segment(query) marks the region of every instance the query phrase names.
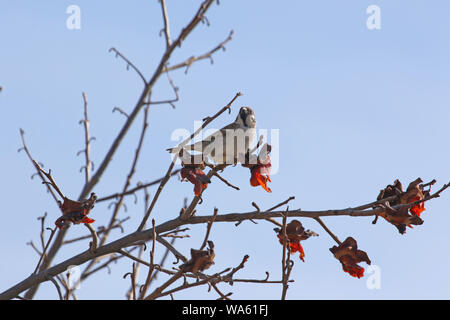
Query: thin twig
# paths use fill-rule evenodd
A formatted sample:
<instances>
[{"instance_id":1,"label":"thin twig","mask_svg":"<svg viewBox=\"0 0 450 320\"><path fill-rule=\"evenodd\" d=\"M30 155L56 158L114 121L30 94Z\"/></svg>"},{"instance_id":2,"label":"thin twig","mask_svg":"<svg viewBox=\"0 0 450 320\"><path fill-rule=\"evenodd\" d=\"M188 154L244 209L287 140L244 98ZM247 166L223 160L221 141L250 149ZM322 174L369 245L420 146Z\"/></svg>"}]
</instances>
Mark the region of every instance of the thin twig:
<instances>
[{"instance_id":1,"label":"thin twig","mask_svg":"<svg viewBox=\"0 0 450 320\"><path fill-rule=\"evenodd\" d=\"M214 208L214 212L213 216L210 221L209 221L207 225L207 229L204 240L199 250L203 250L206 247L210 233L211 227L212 229L212 224L213 224L218 213L218 209L216 208Z\"/></svg>"},{"instance_id":2,"label":"thin twig","mask_svg":"<svg viewBox=\"0 0 450 320\"><path fill-rule=\"evenodd\" d=\"M116 111L117 111L121 114L125 116L126 118L130 118L129 117L128 113L127 113L122 109L116 106L116 108L115 106L112 110L112 114L113 113Z\"/></svg>"},{"instance_id":3,"label":"thin twig","mask_svg":"<svg viewBox=\"0 0 450 320\"><path fill-rule=\"evenodd\" d=\"M285 205L290 202L290 201L296 199L294 198L296 197L292 196L290 197L286 200L274 206L267 210L269 212L270 212L284 205Z\"/></svg>"},{"instance_id":4,"label":"thin twig","mask_svg":"<svg viewBox=\"0 0 450 320\"><path fill-rule=\"evenodd\" d=\"M85 177L86 183L88 183L90 179L90 173L92 169L92 162L90 158L90 144L91 140L89 128L90 124L88 117L88 102L87 97L85 92L82 92L82 95L84 103L84 119L79 122L84 124L85 138L85 148L83 151L85 155L85 167L84 165L85 173Z\"/></svg>"},{"instance_id":5,"label":"thin twig","mask_svg":"<svg viewBox=\"0 0 450 320\"><path fill-rule=\"evenodd\" d=\"M221 49L225 50L225 46L228 42L232 40L232 37L234 32L235 31L231 30L227 38L214 48L206 53L198 56L192 56L184 61L182 62L169 67L165 67L162 72L167 72L181 68L185 67L185 73L187 73L189 69L192 65L193 63L201 60L208 59L213 63L212 55L216 52Z\"/></svg>"},{"instance_id":6,"label":"thin twig","mask_svg":"<svg viewBox=\"0 0 450 320\"><path fill-rule=\"evenodd\" d=\"M92 233L88 235L82 236L67 240L64 241L63 244L68 244L76 242L87 239L92 237ZM123 218L125 219L120 220L109 229L111 230L119 228L123 231L123 229L122 224L126 221L130 219L130 217ZM107 229L104 227L98 227L96 232L98 236L99 235L105 232L106 232Z\"/></svg>"},{"instance_id":7,"label":"thin twig","mask_svg":"<svg viewBox=\"0 0 450 320\"><path fill-rule=\"evenodd\" d=\"M38 250L34 243L32 242L34 241L31 241L26 244L29 245L34 249L36 253L40 256L42 255L42 252Z\"/></svg>"},{"instance_id":8,"label":"thin twig","mask_svg":"<svg viewBox=\"0 0 450 320\"><path fill-rule=\"evenodd\" d=\"M184 228L182 229L178 229L171 231L170 231L166 233L160 234L161 237L167 237L173 234L174 234L187 231L191 229L187 228Z\"/></svg>"},{"instance_id":9,"label":"thin twig","mask_svg":"<svg viewBox=\"0 0 450 320\"><path fill-rule=\"evenodd\" d=\"M47 242L47 243L43 249L43 250L42 254L34 271L33 274L36 274L42 261L46 255L46 252L53 237L57 229L56 226L54 229L50 229L51 231L51 233L48 241Z\"/></svg>"},{"instance_id":10,"label":"thin twig","mask_svg":"<svg viewBox=\"0 0 450 320\"><path fill-rule=\"evenodd\" d=\"M286 272L287 268L286 263L286 254L288 242L288 238L286 232L287 215L283 215L282 230L282 239L283 243L282 252L282 280L283 284L282 289L282 293L281 300L285 300L288 287L287 281L288 281L287 275Z\"/></svg>"},{"instance_id":11,"label":"thin twig","mask_svg":"<svg viewBox=\"0 0 450 320\"><path fill-rule=\"evenodd\" d=\"M130 275L131 281L131 290L132 296L131 294L132 300L136 300L136 265L134 262L132 265L132 272L130 273L131 272L126 273L123 277L124 279L129 275Z\"/></svg>"},{"instance_id":12,"label":"thin twig","mask_svg":"<svg viewBox=\"0 0 450 320\"><path fill-rule=\"evenodd\" d=\"M92 241L90 243L90 249L93 253L98 247L98 237L96 232L94 228L91 224L85 223L84 225L87 227L91 234Z\"/></svg>"},{"instance_id":13,"label":"thin twig","mask_svg":"<svg viewBox=\"0 0 450 320\"><path fill-rule=\"evenodd\" d=\"M338 239L338 238L325 224L320 218L321 217L318 217L314 218L322 227L333 239L335 241L340 245L343 243Z\"/></svg>"},{"instance_id":14,"label":"thin twig","mask_svg":"<svg viewBox=\"0 0 450 320\"><path fill-rule=\"evenodd\" d=\"M127 64L127 70L131 67L133 68L142 80L144 83L144 85L148 85L148 84L145 78L139 69L129 60L120 52L115 48L113 47L109 49L109 52L113 51L114 52L115 52L116 57L119 57L123 59Z\"/></svg>"},{"instance_id":15,"label":"thin twig","mask_svg":"<svg viewBox=\"0 0 450 320\"><path fill-rule=\"evenodd\" d=\"M150 101L145 104L147 105L151 105L166 104L170 104L174 110L175 108L175 104L173 104L179 100L179 95L178 91L179 91L178 87L175 86L172 80L169 75L169 72L166 73L170 85L175 94L175 98L171 99L164 100L160 101Z\"/></svg>"},{"instance_id":16,"label":"thin twig","mask_svg":"<svg viewBox=\"0 0 450 320\"><path fill-rule=\"evenodd\" d=\"M227 294L222 293L217 286L217 284L212 283L211 285L215 291L219 294L220 298L217 300L232 300L228 297L232 295L232 292L231 292Z\"/></svg>"},{"instance_id":17,"label":"thin twig","mask_svg":"<svg viewBox=\"0 0 450 320\"><path fill-rule=\"evenodd\" d=\"M175 157L168 169L164 177L161 181L156 193L152 200L152 201L141 222L137 230L137 231L141 231L145 226L150 215L164 187L171 176L171 173L175 164L176 158L177 157Z\"/></svg>"},{"instance_id":18,"label":"thin twig","mask_svg":"<svg viewBox=\"0 0 450 320\"><path fill-rule=\"evenodd\" d=\"M31 155L31 154L28 148L24 137L25 133L23 129L20 129L20 133L23 147L18 150L19 151L24 150L27 155L29 159L33 164L37 172L43 183L47 182L46 181L39 166L37 167L36 168L36 163ZM47 189L51 194L57 204L58 204L58 199L51 187L47 184L46 185Z\"/></svg>"},{"instance_id":19,"label":"thin twig","mask_svg":"<svg viewBox=\"0 0 450 320\"><path fill-rule=\"evenodd\" d=\"M140 292L139 299L142 300L145 296L150 284L152 276L154 269L154 257L156 238L155 221L156 220L152 219L152 234L153 232L152 241L152 248L150 254L150 263L149 270L147 276L146 281Z\"/></svg>"},{"instance_id":20,"label":"thin twig","mask_svg":"<svg viewBox=\"0 0 450 320\"><path fill-rule=\"evenodd\" d=\"M163 266L167 258L169 253L172 250L169 250L171 246L173 249L175 244L176 238L172 238L170 243L170 247L167 247L165 252L163 256L160 261L159 266ZM150 279L150 283L151 285L152 281L156 280L157 276L160 271L159 267L153 274L151 280ZM190 229L188 228L181 229L177 228L174 230L169 232L175 233L180 232L182 232ZM184 204L181 210L181 211L186 209L187 205L187 198L184 198ZM161 238L166 234L161 234L160 236ZM184 262L188 260L187 259L182 261Z\"/></svg>"},{"instance_id":21,"label":"thin twig","mask_svg":"<svg viewBox=\"0 0 450 320\"><path fill-rule=\"evenodd\" d=\"M240 190L240 188L236 186L233 185L229 182L216 172L214 172L213 175L217 177L223 182L230 187L236 190Z\"/></svg>"},{"instance_id":22,"label":"thin twig","mask_svg":"<svg viewBox=\"0 0 450 320\"><path fill-rule=\"evenodd\" d=\"M135 193L135 192L149 187L160 183L165 178L163 177L151 182L145 184L141 184L125 192L117 193L107 196L100 198L95 202L99 202L106 201L124 196L130 195ZM178 174L179 173L181 169L178 169L173 171L170 175L171 177Z\"/></svg>"},{"instance_id":23,"label":"thin twig","mask_svg":"<svg viewBox=\"0 0 450 320\"><path fill-rule=\"evenodd\" d=\"M187 262L188 260L185 256L178 251L174 246L165 240L165 239L158 235L156 235L156 240L167 248L167 250L171 252L176 258L183 261L183 262Z\"/></svg>"},{"instance_id":24,"label":"thin twig","mask_svg":"<svg viewBox=\"0 0 450 320\"><path fill-rule=\"evenodd\" d=\"M170 29L169 25L169 21L165 0L160 0L160 1L162 12L164 23L164 31L166 42L166 50L171 46Z\"/></svg>"},{"instance_id":25,"label":"thin twig","mask_svg":"<svg viewBox=\"0 0 450 320\"><path fill-rule=\"evenodd\" d=\"M38 217L38 221L39 219L41 222L41 227L40 238L42 250L43 252L45 249L45 220L47 216L47 212L45 212L44 216Z\"/></svg>"},{"instance_id":26,"label":"thin twig","mask_svg":"<svg viewBox=\"0 0 450 320\"><path fill-rule=\"evenodd\" d=\"M136 170L137 163L141 152L146 132L148 125L148 105L144 110L144 117L143 124L141 132L139 139L138 145L135 152L135 156L132 163L131 167L126 179L123 189L122 194L116 204L114 210L107 228L105 232L104 232L100 241L100 246L105 244L109 236L111 228L114 224L117 218L117 216L122 205L123 205L124 197L123 193L127 191L130 184L133 176ZM94 259L86 268L82 273L88 272L96 262Z\"/></svg>"},{"instance_id":27,"label":"thin twig","mask_svg":"<svg viewBox=\"0 0 450 320\"><path fill-rule=\"evenodd\" d=\"M48 276L47 279L48 280L52 282L55 286L57 290L58 294L60 300L64 300L61 290L60 286L58 284L54 278L50 276Z\"/></svg>"},{"instance_id":28,"label":"thin twig","mask_svg":"<svg viewBox=\"0 0 450 320\"><path fill-rule=\"evenodd\" d=\"M40 171L49 181L50 182L46 182L44 178L43 184L51 185L61 198L64 200L65 198L64 194L62 193L57 185L54 180L51 174L51 170L50 170L47 172L45 172L37 162L33 159L32 161L38 171Z\"/></svg>"}]
</instances>

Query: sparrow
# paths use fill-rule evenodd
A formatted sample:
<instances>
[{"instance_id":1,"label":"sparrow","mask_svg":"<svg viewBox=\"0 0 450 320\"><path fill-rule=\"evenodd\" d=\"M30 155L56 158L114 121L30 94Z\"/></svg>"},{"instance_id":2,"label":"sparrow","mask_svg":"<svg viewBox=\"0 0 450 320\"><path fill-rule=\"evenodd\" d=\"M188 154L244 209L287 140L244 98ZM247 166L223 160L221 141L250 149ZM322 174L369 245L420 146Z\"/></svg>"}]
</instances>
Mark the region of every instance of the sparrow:
<instances>
[{"instance_id":1,"label":"sparrow","mask_svg":"<svg viewBox=\"0 0 450 320\"><path fill-rule=\"evenodd\" d=\"M257 124L254 112L250 107L245 106L240 108L239 112L234 122L226 126L207 137L203 140L186 146L182 149L200 152L218 164L235 164L246 160L244 158L253 141L256 133L256 124ZM179 152L179 148L171 148L166 150L172 153Z\"/></svg>"}]
</instances>

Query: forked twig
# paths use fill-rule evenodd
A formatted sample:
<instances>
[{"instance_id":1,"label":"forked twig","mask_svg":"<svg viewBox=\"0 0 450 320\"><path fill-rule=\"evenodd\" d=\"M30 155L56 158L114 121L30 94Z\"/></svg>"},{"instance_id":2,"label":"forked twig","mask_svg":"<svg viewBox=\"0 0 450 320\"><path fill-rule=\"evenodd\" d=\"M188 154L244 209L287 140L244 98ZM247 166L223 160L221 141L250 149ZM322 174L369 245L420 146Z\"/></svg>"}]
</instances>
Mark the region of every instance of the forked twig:
<instances>
[{"instance_id":1,"label":"forked twig","mask_svg":"<svg viewBox=\"0 0 450 320\"><path fill-rule=\"evenodd\" d=\"M148 84L145 78L139 69L129 60L120 52L115 48L113 47L109 49L109 52L113 51L114 52L115 52L116 57L119 57L123 59L127 64L127 69L128 71L130 67L133 68L142 80L144 82L144 86Z\"/></svg>"},{"instance_id":2,"label":"forked twig","mask_svg":"<svg viewBox=\"0 0 450 320\"><path fill-rule=\"evenodd\" d=\"M170 67L165 67L162 72L167 72L185 67L185 73L187 73L189 69L193 64L193 63L201 60L208 59L213 63L214 61L212 57L212 55L220 49L225 50L225 46L228 42L232 40L233 35L234 31L232 30L231 30L227 38L214 48L206 53L198 56L192 56L184 61L180 63L174 65Z\"/></svg>"}]
</instances>

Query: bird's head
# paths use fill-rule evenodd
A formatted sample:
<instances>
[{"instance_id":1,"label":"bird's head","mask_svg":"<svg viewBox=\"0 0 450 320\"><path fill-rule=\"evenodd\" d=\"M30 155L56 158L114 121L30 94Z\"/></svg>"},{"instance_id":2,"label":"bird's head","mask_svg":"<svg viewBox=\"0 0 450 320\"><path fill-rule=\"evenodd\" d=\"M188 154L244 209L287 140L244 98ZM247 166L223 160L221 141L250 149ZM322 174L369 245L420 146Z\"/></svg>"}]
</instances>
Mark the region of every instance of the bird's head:
<instances>
[{"instance_id":1,"label":"bird's head","mask_svg":"<svg viewBox=\"0 0 450 320\"><path fill-rule=\"evenodd\" d=\"M256 119L254 113L254 111L249 107L241 107L238 115L235 121L236 122L245 127L251 128L255 128L256 126Z\"/></svg>"}]
</instances>

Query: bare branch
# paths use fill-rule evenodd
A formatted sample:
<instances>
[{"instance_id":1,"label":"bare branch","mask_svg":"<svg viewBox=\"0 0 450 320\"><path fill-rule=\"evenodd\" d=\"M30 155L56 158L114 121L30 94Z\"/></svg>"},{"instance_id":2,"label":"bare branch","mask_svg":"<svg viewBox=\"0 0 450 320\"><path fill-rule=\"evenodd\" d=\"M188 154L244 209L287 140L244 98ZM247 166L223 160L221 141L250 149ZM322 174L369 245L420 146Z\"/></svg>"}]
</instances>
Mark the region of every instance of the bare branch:
<instances>
[{"instance_id":1,"label":"bare branch","mask_svg":"<svg viewBox=\"0 0 450 320\"><path fill-rule=\"evenodd\" d=\"M65 199L65 197L63 193L61 192L59 188L56 184L51 174L51 170L48 171L48 173L43 170L38 163L34 160L32 160L33 163L38 171L44 175L49 181L50 182L46 182L44 178L43 184L51 185L63 200Z\"/></svg>"},{"instance_id":2,"label":"bare branch","mask_svg":"<svg viewBox=\"0 0 450 320\"><path fill-rule=\"evenodd\" d=\"M113 51L114 53L115 51L115 56L118 57L122 58L127 64L127 69L128 71L130 67L133 68L142 80L144 83L144 85L147 85L147 82L145 78L139 69L130 61L120 52L115 48L113 47L109 49L109 52Z\"/></svg>"},{"instance_id":3,"label":"bare branch","mask_svg":"<svg viewBox=\"0 0 450 320\"><path fill-rule=\"evenodd\" d=\"M87 227L91 234L92 240L90 243L90 250L94 253L98 246L98 238L97 234L95 230L91 224L85 223L84 225Z\"/></svg>"},{"instance_id":4,"label":"bare branch","mask_svg":"<svg viewBox=\"0 0 450 320\"><path fill-rule=\"evenodd\" d=\"M156 237L155 225L155 221L156 220L152 219L152 248L150 254L150 261L149 270L147 276L146 281L140 292L139 299L142 300L145 296L151 281L153 272L154 270L154 257Z\"/></svg>"},{"instance_id":5,"label":"bare branch","mask_svg":"<svg viewBox=\"0 0 450 320\"><path fill-rule=\"evenodd\" d=\"M199 250L203 250L206 247L208 240L211 228L212 228L212 224L213 224L218 213L218 209L216 208L214 208L214 213L212 218L211 219L207 224L207 229L205 237L203 242Z\"/></svg>"},{"instance_id":6,"label":"bare branch","mask_svg":"<svg viewBox=\"0 0 450 320\"><path fill-rule=\"evenodd\" d=\"M213 172L213 175L220 179L223 182L230 187L236 190L240 190L240 188L236 186L233 185L229 182L216 172Z\"/></svg>"},{"instance_id":7,"label":"bare branch","mask_svg":"<svg viewBox=\"0 0 450 320\"><path fill-rule=\"evenodd\" d=\"M90 159L90 144L91 140L89 128L90 124L88 117L88 101L85 92L82 92L82 95L84 103L84 119L79 122L84 124L85 138L85 147L84 151L85 157L85 177L86 183L88 183L90 179L90 173L92 169L92 162Z\"/></svg>"},{"instance_id":8,"label":"bare branch","mask_svg":"<svg viewBox=\"0 0 450 320\"><path fill-rule=\"evenodd\" d=\"M91 234L75 238L67 240L64 241L63 244L68 244L79 241L87 239L92 237L92 232ZM122 224L126 221L130 219L130 217L123 218L125 219L120 220L110 228L110 231L114 229L120 228L122 231L123 233L123 229ZM96 233L98 235L102 234L102 233L106 232L107 229L104 227L98 227Z\"/></svg>"},{"instance_id":9,"label":"bare branch","mask_svg":"<svg viewBox=\"0 0 450 320\"><path fill-rule=\"evenodd\" d=\"M164 100L160 101L150 101L144 104L149 105L168 104L170 104L174 110L175 108L175 104L173 104L179 100L179 93L178 95L179 88L175 86L172 80L169 75L169 72L166 73L170 85L175 94L175 98L171 99Z\"/></svg>"},{"instance_id":10,"label":"bare branch","mask_svg":"<svg viewBox=\"0 0 450 320\"><path fill-rule=\"evenodd\" d=\"M127 119L127 120L117 135L112 144L94 175L90 179L89 183L85 184L78 199L81 200L85 198L97 184L100 180L109 164L113 156L116 152L136 117L144 105L154 86L160 77L173 52L188 36L203 19L204 16L215 0L204 0L192 19L180 33L178 37L171 45L162 56L158 65L149 81L146 84L134 108ZM47 257L42 264L40 270L44 270L48 268L63 242L67 230L61 230L57 235L53 244L48 253ZM26 294L26 299L31 299L39 287L34 285ZM53 195L56 201L58 199Z\"/></svg>"},{"instance_id":11,"label":"bare branch","mask_svg":"<svg viewBox=\"0 0 450 320\"><path fill-rule=\"evenodd\" d=\"M43 183L46 182L38 163L38 166L36 166L37 161L36 163L31 155L31 154L26 144L24 134L25 134L24 130L20 129L20 133L22 141L23 147L18 151L24 150L28 157L35 167L37 172ZM58 204L58 198L48 184L46 184L48 192L50 192L56 203Z\"/></svg>"},{"instance_id":12,"label":"bare branch","mask_svg":"<svg viewBox=\"0 0 450 320\"><path fill-rule=\"evenodd\" d=\"M23 291L28 289L46 280L46 275L54 276L66 270L71 265L80 265L94 258L110 254L139 241L150 241L153 237L153 230L145 230L143 231L136 231L108 244L100 247L94 252L87 251L75 256L41 272L32 275L0 294L0 299L11 299L17 296ZM217 215L214 222L219 222L240 221L248 219L264 219L278 217L283 213L288 217L306 217L313 218L325 216L345 216L362 217L375 216L381 213L384 209L380 208L365 210L357 210L351 208L343 209L317 211L304 211L300 209L287 212L279 211L236 213ZM156 234L174 230L182 225L208 223L213 216L194 216L184 220L177 218L163 223L155 228ZM440 193L448 188L450 184L446 184L436 193L425 198L427 200L438 197ZM409 207L415 204L413 203L392 206L395 210L401 207Z\"/></svg>"},{"instance_id":13,"label":"bare branch","mask_svg":"<svg viewBox=\"0 0 450 320\"><path fill-rule=\"evenodd\" d=\"M340 246L342 243L338 238L325 224L319 217L315 217L317 218L314 218L322 227L333 239L334 240L335 240Z\"/></svg>"},{"instance_id":14,"label":"bare branch","mask_svg":"<svg viewBox=\"0 0 450 320\"><path fill-rule=\"evenodd\" d=\"M64 300L61 290L60 286L58 284L54 278L50 276L46 278L48 279L47 280L51 281L55 286L57 290L59 298L61 299L59 300Z\"/></svg>"},{"instance_id":15,"label":"bare branch","mask_svg":"<svg viewBox=\"0 0 450 320\"><path fill-rule=\"evenodd\" d=\"M100 198L96 201L98 202L96 203L109 200L121 197L121 196L125 196L133 194L137 191L144 189L162 182L161 181L165 178L163 177L151 182L144 184L139 185L134 188L130 189L125 192L120 193L116 193L111 195ZM170 177L177 175L180 171L180 169L178 169L171 172Z\"/></svg>"},{"instance_id":16,"label":"bare branch","mask_svg":"<svg viewBox=\"0 0 450 320\"><path fill-rule=\"evenodd\" d=\"M105 232L104 232L100 241L100 246L104 245L108 238L110 231L116 220L120 209L123 204L124 198L123 194L127 191L130 184L133 176L135 172L137 163L141 152L145 135L148 125L148 106L144 110L144 117L143 124L138 144L130 171L127 176L124 187L123 188L122 195L116 203L114 210L109 223ZM86 268L83 273L89 272L89 271L97 261L93 260ZM91 232L92 234L92 228Z\"/></svg>"},{"instance_id":17,"label":"bare branch","mask_svg":"<svg viewBox=\"0 0 450 320\"><path fill-rule=\"evenodd\" d=\"M156 240L167 248L167 250L173 254L176 258L183 261L183 262L187 262L188 259L182 254L177 250L176 250L174 246L165 240L165 239L158 235L156 235Z\"/></svg>"},{"instance_id":18,"label":"bare branch","mask_svg":"<svg viewBox=\"0 0 450 320\"><path fill-rule=\"evenodd\" d=\"M288 266L285 264L288 263L289 258L286 258L286 252L288 249L288 238L286 232L287 215L283 215L282 232L283 237L282 238L283 245L282 248L282 284L283 282L281 300L285 300L288 287L288 273L287 275ZM287 211L289 211L288 208Z\"/></svg>"},{"instance_id":19,"label":"bare branch","mask_svg":"<svg viewBox=\"0 0 450 320\"><path fill-rule=\"evenodd\" d=\"M42 261L46 255L46 252L51 241L57 229L56 226L54 229L50 229L51 231L51 233L49 239L46 244L44 248L43 246L43 251L36 267L33 273L34 275L37 272Z\"/></svg>"},{"instance_id":20,"label":"bare branch","mask_svg":"<svg viewBox=\"0 0 450 320\"><path fill-rule=\"evenodd\" d=\"M169 67L165 67L162 72L167 72L185 67L185 72L186 74L193 63L201 60L208 59L213 63L213 61L212 57L214 53L221 49L225 51L225 46L228 42L232 40L232 37L234 32L235 31L231 30L227 38L214 48L206 53L198 56L192 56L183 62L176 64L173 66Z\"/></svg>"},{"instance_id":21,"label":"bare branch","mask_svg":"<svg viewBox=\"0 0 450 320\"><path fill-rule=\"evenodd\" d=\"M129 274L131 279L131 284L132 300L136 300L136 265L134 262L132 265L132 272L130 273L131 272L126 273L123 277L125 279Z\"/></svg>"},{"instance_id":22,"label":"bare branch","mask_svg":"<svg viewBox=\"0 0 450 320\"><path fill-rule=\"evenodd\" d=\"M166 42L166 51L171 46L170 29L169 24L169 20L165 2L165 0L160 0L161 7L164 21L164 31Z\"/></svg>"},{"instance_id":23,"label":"bare branch","mask_svg":"<svg viewBox=\"0 0 450 320\"><path fill-rule=\"evenodd\" d=\"M127 114L123 109L122 109L116 106L116 108L115 106L112 110L112 114L113 113L116 111L123 115L127 118L129 118L128 112Z\"/></svg>"}]
</instances>

